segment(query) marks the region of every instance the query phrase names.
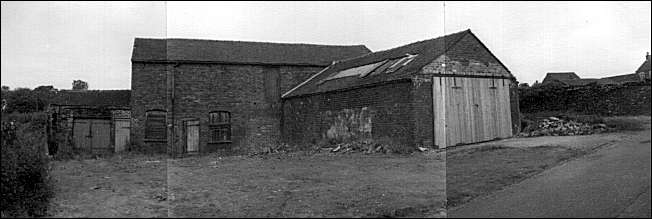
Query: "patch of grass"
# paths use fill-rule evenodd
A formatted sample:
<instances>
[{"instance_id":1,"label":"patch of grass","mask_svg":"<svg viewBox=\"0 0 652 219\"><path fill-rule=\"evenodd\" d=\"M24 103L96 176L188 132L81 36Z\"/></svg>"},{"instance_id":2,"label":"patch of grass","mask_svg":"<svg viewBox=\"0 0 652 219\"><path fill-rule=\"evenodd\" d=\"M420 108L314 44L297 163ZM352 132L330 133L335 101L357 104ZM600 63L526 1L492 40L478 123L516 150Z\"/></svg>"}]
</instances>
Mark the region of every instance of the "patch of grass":
<instances>
[{"instance_id":1,"label":"patch of grass","mask_svg":"<svg viewBox=\"0 0 652 219\"><path fill-rule=\"evenodd\" d=\"M559 146L544 146L521 148L517 148L492 145L487 146L454 151L447 153L446 174L446 179L447 207L453 207L462 204L476 197L494 192L506 186L519 182L548 168L556 165L564 161L584 154L584 152Z\"/></svg>"},{"instance_id":2,"label":"patch of grass","mask_svg":"<svg viewBox=\"0 0 652 219\"><path fill-rule=\"evenodd\" d=\"M166 169L167 155L146 156L135 153L121 153L111 157L99 157L95 159L88 159L53 161L51 174L56 191L47 212L53 217L166 217L168 208L167 203L168 198L166 186L167 182L167 174Z\"/></svg>"},{"instance_id":3,"label":"patch of grass","mask_svg":"<svg viewBox=\"0 0 652 219\"><path fill-rule=\"evenodd\" d=\"M171 215L177 217L374 217L425 216L436 215L445 202L444 161L421 154L410 156L387 154L365 155L361 153L341 154L334 156L330 153L305 156L273 156L269 159L242 157L217 157L212 155L174 160L168 166L168 184L171 197L175 197L170 203ZM210 211L196 210L210 207ZM212 207L208 203L220 203Z\"/></svg>"}]
</instances>

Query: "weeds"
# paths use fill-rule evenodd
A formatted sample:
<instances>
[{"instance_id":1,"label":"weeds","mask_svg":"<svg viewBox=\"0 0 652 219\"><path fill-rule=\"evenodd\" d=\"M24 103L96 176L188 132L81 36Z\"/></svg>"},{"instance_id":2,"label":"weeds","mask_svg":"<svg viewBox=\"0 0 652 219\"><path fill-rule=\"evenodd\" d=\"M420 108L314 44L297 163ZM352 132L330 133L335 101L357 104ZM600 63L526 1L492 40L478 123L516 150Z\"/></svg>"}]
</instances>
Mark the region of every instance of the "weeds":
<instances>
[{"instance_id":1,"label":"weeds","mask_svg":"<svg viewBox=\"0 0 652 219\"><path fill-rule=\"evenodd\" d=\"M3 116L2 127L2 146L1 144L2 167L1 180L2 184L1 213L2 217L38 217L46 215L48 202L52 194L52 189L48 172L48 159L45 153L45 117L39 114L27 114L23 115Z\"/></svg>"}]
</instances>

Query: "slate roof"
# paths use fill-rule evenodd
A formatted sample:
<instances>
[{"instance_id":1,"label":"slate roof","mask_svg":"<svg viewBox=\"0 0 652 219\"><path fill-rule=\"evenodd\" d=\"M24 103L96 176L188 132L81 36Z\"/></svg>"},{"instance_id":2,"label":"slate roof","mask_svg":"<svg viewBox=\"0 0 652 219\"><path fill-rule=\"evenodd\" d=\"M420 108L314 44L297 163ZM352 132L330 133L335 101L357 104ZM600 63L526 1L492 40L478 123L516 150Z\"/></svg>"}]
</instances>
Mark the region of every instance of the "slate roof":
<instances>
[{"instance_id":1,"label":"slate roof","mask_svg":"<svg viewBox=\"0 0 652 219\"><path fill-rule=\"evenodd\" d=\"M643 72L649 72L651 69L650 62L650 55L648 54L646 54L646 61L644 61L641 65L636 71L636 73Z\"/></svg>"},{"instance_id":2,"label":"slate roof","mask_svg":"<svg viewBox=\"0 0 652 219\"><path fill-rule=\"evenodd\" d=\"M130 103L131 91L129 90L59 90L54 96L49 104L60 105L88 106L121 107L129 107Z\"/></svg>"},{"instance_id":3,"label":"slate roof","mask_svg":"<svg viewBox=\"0 0 652 219\"><path fill-rule=\"evenodd\" d=\"M294 88L283 95L283 98L286 98L310 94L320 93L369 85L409 79L414 74L420 71L422 67L430 63L443 54L460 40L468 34L474 36L470 30L463 31L432 39L417 42L391 49L372 53L334 63ZM388 60L369 73L363 73L364 77L356 76L342 77L334 76L340 72L351 69L385 61ZM380 73L386 70L396 61L407 56L407 54L416 55L410 62L391 73Z\"/></svg>"},{"instance_id":4,"label":"slate roof","mask_svg":"<svg viewBox=\"0 0 652 219\"><path fill-rule=\"evenodd\" d=\"M349 45L345 46L327 45L256 42L234 41L228 41L193 39L159 39L135 38L131 62L184 62L217 63L260 64L285 65L297 65L326 66L331 64L335 60L339 60L359 56L371 52L365 45Z\"/></svg>"},{"instance_id":5,"label":"slate roof","mask_svg":"<svg viewBox=\"0 0 652 219\"><path fill-rule=\"evenodd\" d=\"M544 84L552 82L555 80L559 81L564 82L572 80L578 80L581 78L574 72L551 72L547 73L543 81L542 80L542 84Z\"/></svg>"},{"instance_id":6,"label":"slate roof","mask_svg":"<svg viewBox=\"0 0 652 219\"><path fill-rule=\"evenodd\" d=\"M608 77L603 78L605 79L609 79L615 82L620 84L630 82L637 82L641 81L640 76L634 73L632 74L627 74L614 76Z\"/></svg>"}]
</instances>

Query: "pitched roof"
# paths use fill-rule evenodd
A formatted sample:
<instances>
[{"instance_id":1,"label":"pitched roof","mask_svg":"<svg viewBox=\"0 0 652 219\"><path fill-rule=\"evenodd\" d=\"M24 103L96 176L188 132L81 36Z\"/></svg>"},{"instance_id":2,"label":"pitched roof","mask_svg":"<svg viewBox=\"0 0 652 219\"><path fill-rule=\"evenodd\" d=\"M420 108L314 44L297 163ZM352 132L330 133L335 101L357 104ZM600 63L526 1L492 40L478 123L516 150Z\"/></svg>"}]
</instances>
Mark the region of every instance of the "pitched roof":
<instances>
[{"instance_id":1,"label":"pitched roof","mask_svg":"<svg viewBox=\"0 0 652 219\"><path fill-rule=\"evenodd\" d=\"M547 73L542 83L548 83L553 81L556 80L563 82L573 80L577 80L581 78L574 72L550 72L548 73Z\"/></svg>"},{"instance_id":2,"label":"pitched roof","mask_svg":"<svg viewBox=\"0 0 652 219\"><path fill-rule=\"evenodd\" d=\"M650 55L648 54L646 54L646 59L636 71L636 73L643 72L649 72L651 69L650 62Z\"/></svg>"},{"instance_id":3,"label":"pitched roof","mask_svg":"<svg viewBox=\"0 0 652 219\"><path fill-rule=\"evenodd\" d=\"M328 66L332 61L344 59L362 55L371 52L365 45L358 45L339 46L331 45L297 44L281 43L256 42L234 41L205 40L195 39L157 39L135 38L131 62L196 62L219 63L258 64L303 65Z\"/></svg>"},{"instance_id":4,"label":"pitched roof","mask_svg":"<svg viewBox=\"0 0 652 219\"><path fill-rule=\"evenodd\" d=\"M450 48L458 42L464 37L468 35L475 37L470 30L463 31L432 39L417 42L391 49L367 54L357 57L337 62L329 66L294 88L283 95L284 98L351 88L385 82L407 79L423 67L442 55ZM393 65L403 65L393 70ZM385 73L390 70L392 73Z\"/></svg>"},{"instance_id":5,"label":"pitched roof","mask_svg":"<svg viewBox=\"0 0 652 219\"><path fill-rule=\"evenodd\" d=\"M131 91L129 90L59 90L54 96L50 102L51 104L60 105L90 106L100 106L123 107L129 107L130 103Z\"/></svg>"},{"instance_id":6,"label":"pitched roof","mask_svg":"<svg viewBox=\"0 0 652 219\"><path fill-rule=\"evenodd\" d=\"M634 73L632 74L627 74L614 76L608 77L603 78L605 79L609 79L617 83L621 83L619 84L630 82L636 82L641 81L640 76Z\"/></svg>"}]
</instances>

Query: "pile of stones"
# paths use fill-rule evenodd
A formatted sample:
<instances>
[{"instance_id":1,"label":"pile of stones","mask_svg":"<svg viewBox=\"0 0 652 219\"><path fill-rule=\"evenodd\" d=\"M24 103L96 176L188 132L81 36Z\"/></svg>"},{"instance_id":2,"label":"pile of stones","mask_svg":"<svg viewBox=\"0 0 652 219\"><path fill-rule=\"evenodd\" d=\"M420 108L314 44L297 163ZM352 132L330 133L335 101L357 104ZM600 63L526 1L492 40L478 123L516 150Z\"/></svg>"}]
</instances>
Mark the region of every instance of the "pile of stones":
<instances>
[{"instance_id":1,"label":"pile of stones","mask_svg":"<svg viewBox=\"0 0 652 219\"><path fill-rule=\"evenodd\" d=\"M546 136L564 136L583 135L587 135L604 132L608 130L608 127L604 124L590 124L563 120L556 117L549 117L549 118L540 120L534 124L526 128L520 135L525 137Z\"/></svg>"}]
</instances>

